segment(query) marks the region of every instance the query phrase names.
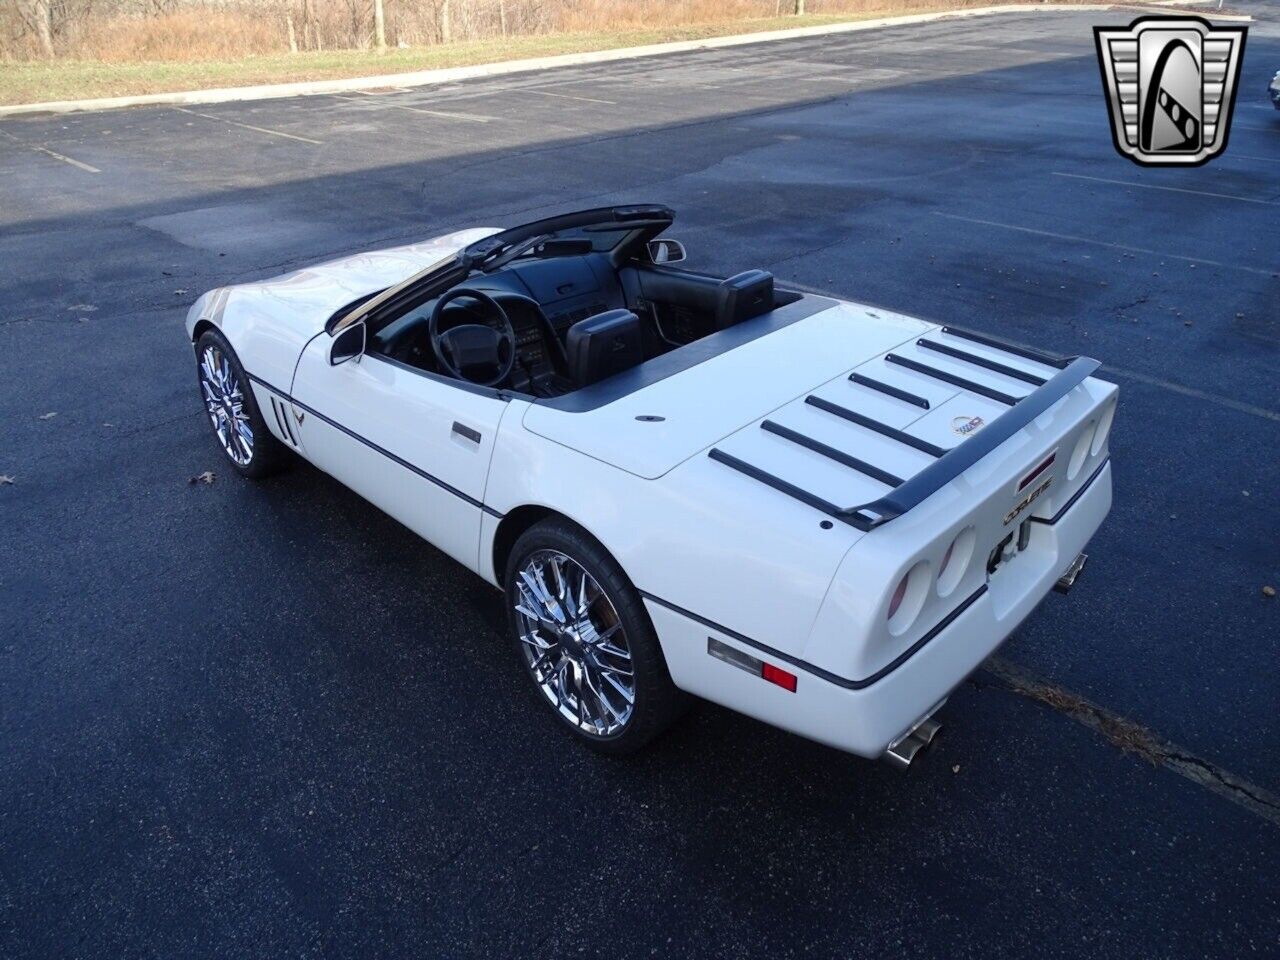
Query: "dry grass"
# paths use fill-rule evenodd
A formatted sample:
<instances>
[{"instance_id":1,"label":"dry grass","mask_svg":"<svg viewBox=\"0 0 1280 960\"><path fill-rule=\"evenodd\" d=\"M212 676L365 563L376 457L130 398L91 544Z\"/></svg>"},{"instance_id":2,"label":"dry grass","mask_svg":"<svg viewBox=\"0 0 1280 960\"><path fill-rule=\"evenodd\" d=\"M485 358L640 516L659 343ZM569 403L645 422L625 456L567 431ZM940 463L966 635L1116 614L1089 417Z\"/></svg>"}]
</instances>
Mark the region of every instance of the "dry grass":
<instances>
[{"instance_id":1,"label":"dry grass","mask_svg":"<svg viewBox=\"0 0 1280 960\"><path fill-rule=\"evenodd\" d=\"M59 34L56 59L31 57L31 37L17 41L0 29L0 104L18 104L220 87L366 76L841 22L886 15L984 6L1001 0L808 0L806 16L773 16L775 9L791 10L795 0L566 0L450 0L449 43L441 43L440 0L387 0L389 50L380 54L368 49L372 27L350 13L371 7L339 0L311 0L316 16L308 30L298 15L301 0L258 0L236 7L237 0L221 0L218 8L200 6L204 0L188 0L188 8L160 16L96 16L82 18ZM290 53L284 11L294 12L295 37L303 52Z\"/></svg>"},{"instance_id":2,"label":"dry grass","mask_svg":"<svg viewBox=\"0 0 1280 960\"><path fill-rule=\"evenodd\" d=\"M0 104L17 104L219 87L353 77L487 63L509 60L815 25L861 19L850 15L816 15L688 25L655 29L588 31L487 39L390 50L381 55L366 51L345 50L188 61L110 62L102 60L32 61L0 65ZM938 0L932 9L952 8L954 4Z\"/></svg>"},{"instance_id":3,"label":"dry grass","mask_svg":"<svg viewBox=\"0 0 1280 960\"><path fill-rule=\"evenodd\" d=\"M165 61L226 60L287 50L287 43L273 19L254 18L238 12L210 10L178 12L150 18L96 18L86 22L67 46L65 58L79 60L96 60L107 63Z\"/></svg>"}]
</instances>

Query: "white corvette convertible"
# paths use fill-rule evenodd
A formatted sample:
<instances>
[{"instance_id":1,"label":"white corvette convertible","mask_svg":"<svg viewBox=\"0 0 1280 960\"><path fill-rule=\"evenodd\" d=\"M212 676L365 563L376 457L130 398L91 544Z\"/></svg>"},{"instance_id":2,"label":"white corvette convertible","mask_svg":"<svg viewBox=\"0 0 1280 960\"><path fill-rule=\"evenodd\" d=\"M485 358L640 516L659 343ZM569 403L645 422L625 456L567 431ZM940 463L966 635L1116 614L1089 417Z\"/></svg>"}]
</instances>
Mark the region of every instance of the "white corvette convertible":
<instances>
[{"instance_id":1,"label":"white corvette convertible","mask_svg":"<svg viewBox=\"0 0 1280 960\"><path fill-rule=\"evenodd\" d=\"M314 266L274 279L213 290L198 299L187 318L204 403L218 443L237 472L255 479L303 456L506 593L511 639L537 694L578 738L609 753L636 749L673 721L691 693L837 748L906 765L938 731L933 715L956 686L1001 644L1053 587L1069 588L1112 501L1108 441L1118 390L1095 377L1096 360L1052 356L980 334L776 286L771 275L756 269L723 279L676 268L684 248L658 236L674 219L665 206L639 205L578 212L506 230L475 229Z\"/></svg>"}]
</instances>

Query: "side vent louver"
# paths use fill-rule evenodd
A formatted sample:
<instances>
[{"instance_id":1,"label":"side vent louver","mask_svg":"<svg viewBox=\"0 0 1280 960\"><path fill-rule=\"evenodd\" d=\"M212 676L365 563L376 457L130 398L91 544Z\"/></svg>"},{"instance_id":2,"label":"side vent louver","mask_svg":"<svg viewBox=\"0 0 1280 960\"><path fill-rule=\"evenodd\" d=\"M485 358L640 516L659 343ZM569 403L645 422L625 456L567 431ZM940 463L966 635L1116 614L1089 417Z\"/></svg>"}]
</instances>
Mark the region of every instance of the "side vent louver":
<instances>
[{"instance_id":1,"label":"side vent louver","mask_svg":"<svg viewBox=\"0 0 1280 960\"><path fill-rule=\"evenodd\" d=\"M293 431L290 413L286 406L271 395L270 402L281 436L294 447L298 447L298 441Z\"/></svg>"}]
</instances>

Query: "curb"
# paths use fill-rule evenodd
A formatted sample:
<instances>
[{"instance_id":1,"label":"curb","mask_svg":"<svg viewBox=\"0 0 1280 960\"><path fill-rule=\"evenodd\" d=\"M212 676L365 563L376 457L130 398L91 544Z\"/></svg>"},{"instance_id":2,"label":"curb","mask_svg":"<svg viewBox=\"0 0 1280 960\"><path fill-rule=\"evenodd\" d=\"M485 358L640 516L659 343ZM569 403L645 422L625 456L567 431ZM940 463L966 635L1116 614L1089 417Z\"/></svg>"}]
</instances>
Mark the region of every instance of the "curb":
<instances>
[{"instance_id":1,"label":"curb","mask_svg":"<svg viewBox=\"0 0 1280 960\"><path fill-rule=\"evenodd\" d=\"M411 72L328 80L211 89L128 96L0 106L0 117L42 113L64 113L108 110L147 105L190 105L287 98L360 91L390 87L408 88L441 84L477 78L542 71L560 67L584 65L669 54L844 33L929 22L1012 13L1108 10L1124 8L1124 3L1071 4L1025 3L871 19L850 22L612 49ZM1228 21L1252 21L1251 17L1222 16L1213 18Z\"/></svg>"}]
</instances>

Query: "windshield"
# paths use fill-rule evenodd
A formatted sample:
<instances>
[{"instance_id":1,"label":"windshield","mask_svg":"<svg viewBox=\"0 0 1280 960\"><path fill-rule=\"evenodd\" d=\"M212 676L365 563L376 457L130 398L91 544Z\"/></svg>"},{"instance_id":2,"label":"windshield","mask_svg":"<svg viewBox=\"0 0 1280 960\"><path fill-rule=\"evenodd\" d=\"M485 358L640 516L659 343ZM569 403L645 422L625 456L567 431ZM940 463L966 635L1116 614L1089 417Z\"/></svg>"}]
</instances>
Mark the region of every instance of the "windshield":
<instances>
[{"instance_id":1,"label":"windshield","mask_svg":"<svg viewBox=\"0 0 1280 960\"><path fill-rule=\"evenodd\" d=\"M406 298L422 299L437 290L465 279L473 269L490 270L546 241L589 241L592 253L611 253L630 241L638 243L661 232L673 221L674 213L670 208L656 204L592 209L561 215L503 231L473 243L458 254L449 256L404 281L349 309L343 316L329 319L328 331L331 335L382 310L402 306Z\"/></svg>"}]
</instances>

